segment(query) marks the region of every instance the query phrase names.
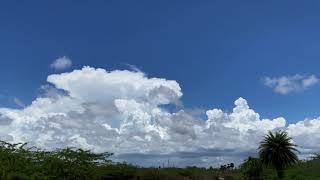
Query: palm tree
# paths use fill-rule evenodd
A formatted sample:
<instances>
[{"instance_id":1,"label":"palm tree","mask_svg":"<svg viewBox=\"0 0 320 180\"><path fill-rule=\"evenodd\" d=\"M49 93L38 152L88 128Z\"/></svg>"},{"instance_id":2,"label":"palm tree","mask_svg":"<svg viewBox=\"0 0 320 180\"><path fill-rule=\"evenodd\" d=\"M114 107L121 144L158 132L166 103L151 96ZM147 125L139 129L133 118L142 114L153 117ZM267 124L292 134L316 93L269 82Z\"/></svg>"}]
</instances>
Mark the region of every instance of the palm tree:
<instances>
[{"instance_id":1,"label":"palm tree","mask_svg":"<svg viewBox=\"0 0 320 180\"><path fill-rule=\"evenodd\" d=\"M298 161L298 156L294 153L299 151L295 148L297 146L292 142L292 138L288 136L287 132L285 131L277 131L273 133L273 132L269 131L267 135L264 138L262 142L260 142L259 151L259 155L263 163L267 165L271 165L276 169L278 178L282 178L283 176L283 170L287 167L291 165L292 165Z\"/></svg>"}]
</instances>

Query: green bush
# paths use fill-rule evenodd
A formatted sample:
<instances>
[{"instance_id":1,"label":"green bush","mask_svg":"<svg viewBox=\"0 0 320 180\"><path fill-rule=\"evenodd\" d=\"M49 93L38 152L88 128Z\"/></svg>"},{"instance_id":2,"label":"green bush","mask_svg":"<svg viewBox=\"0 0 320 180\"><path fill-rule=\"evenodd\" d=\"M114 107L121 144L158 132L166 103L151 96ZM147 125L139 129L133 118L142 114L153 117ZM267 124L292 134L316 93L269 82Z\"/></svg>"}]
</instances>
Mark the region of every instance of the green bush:
<instances>
[{"instance_id":1,"label":"green bush","mask_svg":"<svg viewBox=\"0 0 320 180\"><path fill-rule=\"evenodd\" d=\"M69 148L48 152L37 149L33 147L27 148L27 143L21 144L23 143L12 144L0 141L0 173L1 179L90 179L94 177L93 171L96 167L108 164L110 164L110 160L107 159L113 154L109 153L105 153L97 154L87 151L81 149Z\"/></svg>"},{"instance_id":2,"label":"green bush","mask_svg":"<svg viewBox=\"0 0 320 180\"><path fill-rule=\"evenodd\" d=\"M255 180L262 179L263 165L260 159L252 157L247 158L244 162L240 167L240 169L243 174L244 179L253 180Z\"/></svg>"},{"instance_id":3,"label":"green bush","mask_svg":"<svg viewBox=\"0 0 320 180\"><path fill-rule=\"evenodd\" d=\"M12 144L0 141L0 180L72 180L76 179L83 180L103 180L107 179L122 180L132 179L149 180L171 180L180 179L197 180L218 179L224 178L225 180L260 179L269 180L276 179L276 173L274 169L262 165L259 159L250 157L238 168L234 168L226 169L202 168L194 166L182 168L168 167L170 168L145 168L139 167L125 163L115 163L108 160L112 153L102 153L98 154L80 149L72 148L58 149L54 151L45 151L20 143ZM293 166L285 170L285 174L284 179L288 180L295 179L299 180L310 179L320 179L320 166L319 155L315 155L310 161L300 161Z\"/></svg>"}]
</instances>

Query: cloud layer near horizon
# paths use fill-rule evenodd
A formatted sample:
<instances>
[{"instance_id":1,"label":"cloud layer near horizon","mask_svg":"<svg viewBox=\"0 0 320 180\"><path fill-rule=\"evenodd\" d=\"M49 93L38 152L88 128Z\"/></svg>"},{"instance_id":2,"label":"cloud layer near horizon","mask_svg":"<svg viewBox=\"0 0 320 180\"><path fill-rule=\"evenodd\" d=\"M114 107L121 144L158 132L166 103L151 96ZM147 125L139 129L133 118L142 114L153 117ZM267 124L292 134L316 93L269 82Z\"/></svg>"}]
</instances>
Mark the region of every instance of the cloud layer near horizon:
<instances>
[{"instance_id":1,"label":"cloud layer near horizon","mask_svg":"<svg viewBox=\"0 0 320 180\"><path fill-rule=\"evenodd\" d=\"M116 160L124 160L142 165L161 165L169 159L177 165L194 165L207 166L230 162L239 162L249 155L255 154L258 143L268 130L287 129L295 142L299 147L303 156L315 152L320 148L319 142L320 138L320 119L305 120L286 126L286 120L281 117L274 119L263 119L253 110L249 106L245 99L239 98L234 102L235 106L230 113L217 109L206 110L207 119L200 120L186 110L182 109L172 113L167 110L163 105L179 103L182 96L181 88L176 81L157 78L149 78L143 72L121 71L109 71L87 67L81 69L66 73L50 75L47 79L49 84L41 87L43 93L29 105L22 109L0 108L0 139L13 142L28 142L41 148L50 149L72 146L93 150L97 152L107 151L116 153Z\"/></svg>"}]
</instances>

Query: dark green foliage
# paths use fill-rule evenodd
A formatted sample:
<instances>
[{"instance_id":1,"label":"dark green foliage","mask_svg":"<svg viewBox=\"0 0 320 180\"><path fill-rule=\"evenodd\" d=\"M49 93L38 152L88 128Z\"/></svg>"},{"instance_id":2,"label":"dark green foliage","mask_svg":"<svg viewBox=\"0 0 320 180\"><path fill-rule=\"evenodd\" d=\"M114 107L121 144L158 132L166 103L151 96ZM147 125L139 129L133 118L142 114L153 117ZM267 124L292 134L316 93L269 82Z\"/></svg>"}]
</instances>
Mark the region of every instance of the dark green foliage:
<instances>
[{"instance_id":1,"label":"dark green foliage","mask_svg":"<svg viewBox=\"0 0 320 180\"><path fill-rule=\"evenodd\" d=\"M312 180L314 179L316 180L320 179L320 171L319 173L320 167L320 163L319 161L315 161L311 160L309 161L301 161L287 169L285 172L285 174L284 179L289 180L305 180L303 179L310 180L308 179Z\"/></svg>"},{"instance_id":2,"label":"dark green foliage","mask_svg":"<svg viewBox=\"0 0 320 180\"><path fill-rule=\"evenodd\" d=\"M135 166L125 163L111 163L113 164L108 164L97 166L95 168L92 172L95 176L95 178L93 178L97 180L100 179L133 179L138 173L138 168Z\"/></svg>"},{"instance_id":3,"label":"dark green foliage","mask_svg":"<svg viewBox=\"0 0 320 180\"><path fill-rule=\"evenodd\" d=\"M259 155L263 163L267 165L272 165L276 170L279 178L283 178L284 169L298 162L298 158L295 152L297 152L296 145L293 144L292 141L291 137L288 136L287 132L283 131L278 131L274 133L273 134L270 130L269 133L265 136L258 149L259 149Z\"/></svg>"},{"instance_id":4,"label":"dark green foliage","mask_svg":"<svg viewBox=\"0 0 320 180\"><path fill-rule=\"evenodd\" d=\"M141 180L174 180L178 179L193 180L214 180L218 179L218 177L224 178L226 180L230 179L231 180L235 179L239 179L240 175L237 171L221 172L217 169L203 168L197 167L191 166L193 167L177 168L145 168L141 168L137 171L139 171L139 176Z\"/></svg>"},{"instance_id":5,"label":"dark green foliage","mask_svg":"<svg viewBox=\"0 0 320 180\"><path fill-rule=\"evenodd\" d=\"M222 179L226 180L259 179L269 180L276 179L276 174L274 170L262 165L259 159L249 157L238 169L231 163L226 165L224 171L219 168L204 168L193 166L182 168L144 168L135 166L125 163L117 163L111 162L108 158L113 154L109 153L98 154L80 149L72 148L59 149L54 151L43 151L34 147L30 147L26 144L12 144L0 141L0 180L69 180L77 179L84 180L88 179L93 180L125 180L129 179L150 180L156 179L163 180L173 180L177 179L194 180L213 180ZM320 165L319 156L315 155L310 161L300 161L296 164L285 169L285 174L284 179L288 180L294 179L299 180L320 179Z\"/></svg>"},{"instance_id":6,"label":"dark green foliage","mask_svg":"<svg viewBox=\"0 0 320 180\"><path fill-rule=\"evenodd\" d=\"M111 162L107 159L113 154L107 153L96 154L89 151L85 151L81 149L68 148L49 152L44 151L34 148L26 148L26 144L12 144L0 141L0 175L1 179L90 179L94 176L93 171L96 167L108 164Z\"/></svg>"},{"instance_id":7,"label":"dark green foliage","mask_svg":"<svg viewBox=\"0 0 320 180\"><path fill-rule=\"evenodd\" d=\"M262 162L259 158L249 157L248 157L240 167L240 169L244 176L244 179L253 180L263 179L262 178L263 166Z\"/></svg>"}]
</instances>

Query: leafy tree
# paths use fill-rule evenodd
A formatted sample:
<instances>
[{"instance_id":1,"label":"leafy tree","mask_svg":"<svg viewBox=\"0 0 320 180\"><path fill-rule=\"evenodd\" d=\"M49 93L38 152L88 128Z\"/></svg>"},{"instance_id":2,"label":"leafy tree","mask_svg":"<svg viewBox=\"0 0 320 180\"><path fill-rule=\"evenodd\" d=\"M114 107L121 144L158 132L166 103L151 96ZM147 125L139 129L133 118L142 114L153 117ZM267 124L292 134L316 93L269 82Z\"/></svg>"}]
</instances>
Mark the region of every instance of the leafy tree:
<instances>
[{"instance_id":1,"label":"leafy tree","mask_svg":"<svg viewBox=\"0 0 320 180\"><path fill-rule=\"evenodd\" d=\"M273 133L273 132L269 131L268 133L260 143L259 150L259 155L263 163L267 165L271 165L276 169L278 178L283 178L284 170L285 168L298 162L298 156L294 153L299 151L295 148L297 146L292 142L292 138L288 136L287 132L283 131L277 131Z\"/></svg>"}]
</instances>

